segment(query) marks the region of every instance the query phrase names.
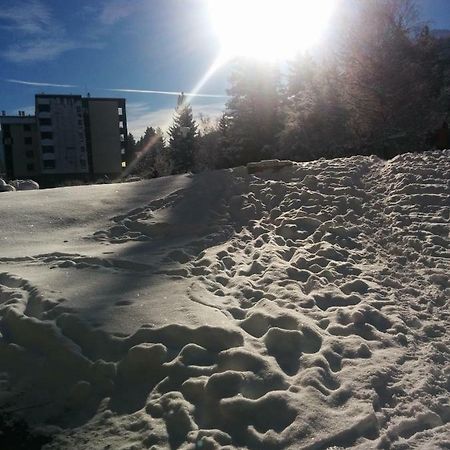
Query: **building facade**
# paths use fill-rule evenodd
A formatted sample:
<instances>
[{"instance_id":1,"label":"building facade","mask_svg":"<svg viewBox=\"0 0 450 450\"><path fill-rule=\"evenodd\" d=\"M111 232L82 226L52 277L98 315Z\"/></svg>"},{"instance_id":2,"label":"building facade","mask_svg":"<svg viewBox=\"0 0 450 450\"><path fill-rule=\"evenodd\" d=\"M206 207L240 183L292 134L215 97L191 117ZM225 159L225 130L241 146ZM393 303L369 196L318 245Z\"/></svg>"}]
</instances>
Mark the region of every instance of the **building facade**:
<instances>
[{"instance_id":1,"label":"building facade","mask_svg":"<svg viewBox=\"0 0 450 450\"><path fill-rule=\"evenodd\" d=\"M118 176L127 164L126 142L127 136L127 128L125 99L115 98L94 98L88 97L83 99L84 122L86 127L86 139L88 151L90 172L93 177L97 177L105 175L112 176Z\"/></svg>"},{"instance_id":2,"label":"building facade","mask_svg":"<svg viewBox=\"0 0 450 450\"><path fill-rule=\"evenodd\" d=\"M74 95L36 95L35 100L37 124L39 132L39 148L42 160L42 174L76 175L81 174L87 174L89 170L87 160L86 138L82 107L82 97Z\"/></svg>"},{"instance_id":3,"label":"building facade","mask_svg":"<svg viewBox=\"0 0 450 450\"><path fill-rule=\"evenodd\" d=\"M4 115L0 116L1 133L3 160L3 164L6 174L10 178L32 178L40 175L41 171L40 159L38 149L38 131L35 118L34 116L26 116L22 113L17 116L8 116Z\"/></svg>"},{"instance_id":4,"label":"building facade","mask_svg":"<svg viewBox=\"0 0 450 450\"><path fill-rule=\"evenodd\" d=\"M126 141L127 137L126 104L124 98L84 98L79 95L55 95L39 94L35 96L35 116L27 116L21 111L18 116L0 116L0 136L7 178L32 178L44 185L53 185L68 179L91 181L106 176L110 178L119 176L127 164Z\"/></svg>"}]
</instances>

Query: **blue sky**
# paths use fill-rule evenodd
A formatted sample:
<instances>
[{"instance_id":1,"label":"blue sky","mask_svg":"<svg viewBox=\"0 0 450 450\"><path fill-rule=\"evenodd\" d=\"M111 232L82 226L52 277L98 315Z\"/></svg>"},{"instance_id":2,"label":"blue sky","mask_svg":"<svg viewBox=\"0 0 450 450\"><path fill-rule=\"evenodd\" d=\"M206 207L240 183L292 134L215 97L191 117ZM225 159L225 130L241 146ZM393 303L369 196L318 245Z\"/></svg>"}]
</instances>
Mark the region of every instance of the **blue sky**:
<instances>
[{"instance_id":1,"label":"blue sky","mask_svg":"<svg viewBox=\"0 0 450 450\"><path fill-rule=\"evenodd\" d=\"M32 114L35 92L90 94L94 96L121 96L127 99L129 129L138 136L147 125L162 126L171 118L176 101L176 96L154 94L113 92L106 89L125 89L171 91L191 91L202 77L219 52L219 43L209 19L206 0L0 0L0 109L12 115L21 109ZM450 28L450 0L421 0L422 19L431 21L433 28ZM204 94L225 95L230 67L224 67L208 80L199 92ZM197 97L191 101L195 111L215 116L222 110L226 99L218 97ZM4 80L19 80L52 84L69 85L74 87L52 87L12 83Z\"/></svg>"}]
</instances>

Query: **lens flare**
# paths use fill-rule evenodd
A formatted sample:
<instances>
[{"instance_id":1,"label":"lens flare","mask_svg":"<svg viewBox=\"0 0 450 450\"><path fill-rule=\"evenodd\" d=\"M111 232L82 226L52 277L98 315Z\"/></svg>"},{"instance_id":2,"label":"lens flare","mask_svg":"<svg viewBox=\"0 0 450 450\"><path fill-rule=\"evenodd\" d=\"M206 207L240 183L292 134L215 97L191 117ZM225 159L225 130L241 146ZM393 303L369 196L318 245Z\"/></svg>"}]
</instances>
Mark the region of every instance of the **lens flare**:
<instances>
[{"instance_id":1,"label":"lens flare","mask_svg":"<svg viewBox=\"0 0 450 450\"><path fill-rule=\"evenodd\" d=\"M336 4L336 0L209 0L208 4L212 21L221 43L223 54L230 58L236 56L246 56L267 59L279 59L293 57L297 52L306 50L317 44L327 26Z\"/></svg>"}]
</instances>

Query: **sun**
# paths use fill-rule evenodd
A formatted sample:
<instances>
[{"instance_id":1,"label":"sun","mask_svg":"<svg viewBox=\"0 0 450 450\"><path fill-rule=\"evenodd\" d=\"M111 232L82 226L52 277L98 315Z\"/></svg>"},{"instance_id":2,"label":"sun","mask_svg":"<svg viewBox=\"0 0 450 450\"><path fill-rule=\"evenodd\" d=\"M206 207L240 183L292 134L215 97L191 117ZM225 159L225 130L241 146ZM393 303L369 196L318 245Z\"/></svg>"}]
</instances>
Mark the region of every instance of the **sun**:
<instances>
[{"instance_id":1,"label":"sun","mask_svg":"<svg viewBox=\"0 0 450 450\"><path fill-rule=\"evenodd\" d=\"M297 52L308 50L318 42L328 24L337 0L208 0L208 4L212 21L221 43L223 55L227 57L245 56L271 60L288 58L294 56Z\"/></svg>"}]
</instances>

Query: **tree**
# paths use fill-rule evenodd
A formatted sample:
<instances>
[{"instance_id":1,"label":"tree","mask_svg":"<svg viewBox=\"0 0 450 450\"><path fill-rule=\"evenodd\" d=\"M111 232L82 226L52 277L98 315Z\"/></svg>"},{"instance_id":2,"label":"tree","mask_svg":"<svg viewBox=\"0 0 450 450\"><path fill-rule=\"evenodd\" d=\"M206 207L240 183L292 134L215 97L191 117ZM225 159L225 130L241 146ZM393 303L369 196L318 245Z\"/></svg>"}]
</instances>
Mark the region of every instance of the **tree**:
<instances>
[{"instance_id":1,"label":"tree","mask_svg":"<svg viewBox=\"0 0 450 450\"><path fill-rule=\"evenodd\" d=\"M223 147L222 136L219 127L219 120L214 120L210 117L199 113L198 123L199 121L199 135L198 133L197 143L194 154L194 171L199 172L205 170L209 170L222 168L221 164L224 145Z\"/></svg>"},{"instance_id":2,"label":"tree","mask_svg":"<svg viewBox=\"0 0 450 450\"><path fill-rule=\"evenodd\" d=\"M241 60L236 63L235 69L230 79L231 84L228 93L231 97L228 103L225 116L227 123L227 135L230 152L235 159L234 164L244 164L251 161L258 161L273 154L277 143L277 136L281 128L280 105L280 75L276 66L252 60Z\"/></svg>"},{"instance_id":3,"label":"tree","mask_svg":"<svg viewBox=\"0 0 450 450\"><path fill-rule=\"evenodd\" d=\"M159 128L155 130L152 126L146 128L144 135L139 140L136 145L136 156L132 173L144 177L151 178L163 175L167 175L167 173L161 173L161 163L159 162L161 158L160 154L165 152L164 151L165 146L162 132Z\"/></svg>"},{"instance_id":4,"label":"tree","mask_svg":"<svg viewBox=\"0 0 450 450\"><path fill-rule=\"evenodd\" d=\"M415 39L413 34L415 27L415 3L411 0L369 0L359 3L344 19L342 33L344 37L341 43L340 58L347 105L351 111L354 133L358 138L358 145L385 157L390 157L400 152L423 145L426 132L430 128L436 97L433 86L434 82L430 71L429 50L420 39Z\"/></svg>"},{"instance_id":5,"label":"tree","mask_svg":"<svg viewBox=\"0 0 450 450\"><path fill-rule=\"evenodd\" d=\"M187 172L192 170L194 165L194 153L197 142L198 134L197 130L198 126L193 118L193 114L191 106L185 102L184 93L179 96L173 124L169 129L169 146L171 154L172 166L172 170L174 174Z\"/></svg>"},{"instance_id":6,"label":"tree","mask_svg":"<svg viewBox=\"0 0 450 450\"><path fill-rule=\"evenodd\" d=\"M127 144L127 154L128 164L131 162L136 158L136 154L137 150L136 141L132 133L128 133Z\"/></svg>"},{"instance_id":7,"label":"tree","mask_svg":"<svg viewBox=\"0 0 450 450\"><path fill-rule=\"evenodd\" d=\"M336 157L346 155L349 151L351 136L349 125L350 116L342 96L342 88L337 68L329 61L321 61L320 65L307 54L296 58L290 65L290 69L284 104L284 128L280 134L279 147L279 156L295 160L309 160L321 157Z\"/></svg>"}]
</instances>

